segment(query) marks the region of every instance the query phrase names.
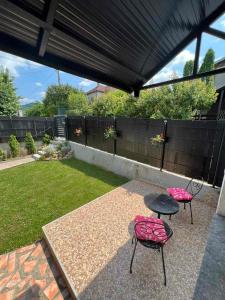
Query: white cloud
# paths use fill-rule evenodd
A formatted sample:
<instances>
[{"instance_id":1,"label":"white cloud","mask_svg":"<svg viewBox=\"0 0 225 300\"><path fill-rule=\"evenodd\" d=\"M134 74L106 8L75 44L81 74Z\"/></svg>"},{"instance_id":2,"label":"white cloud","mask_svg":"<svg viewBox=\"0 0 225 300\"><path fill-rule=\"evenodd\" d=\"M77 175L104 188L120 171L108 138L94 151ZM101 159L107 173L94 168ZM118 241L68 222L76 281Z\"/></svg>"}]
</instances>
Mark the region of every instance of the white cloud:
<instances>
[{"instance_id":1,"label":"white cloud","mask_svg":"<svg viewBox=\"0 0 225 300\"><path fill-rule=\"evenodd\" d=\"M26 97L20 99L20 104L23 105L34 102L37 102L37 100L28 98Z\"/></svg>"},{"instance_id":2,"label":"white cloud","mask_svg":"<svg viewBox=\"0 0 225 300\"><path fill-rule=\"evenodd\" d=\"M191 51L187 50L185 50L181 51L171 62L171 65L176 65L185 63L189 60L193 60L194 59L194 55Z\"/></svg>"},{"instance_id":3,"label":"white cloud","mask_svg":"<svg viewBox=\"0 0 225 300\"><path fill-rule=\"evenodd\" d=\"M40 82L35 82L35 85L39 87L43 86L42 85L42 83Z\"/></svg>"},{"instance_id":4,"label":"white cloud","mask_svg":"<svg viewBox=\"0 0 225 300\"><path fill-rule=\"evenodd\" d=\"M42 91L38 94L43 98L44 98L46 94L46 92L44 91Z\"/></svg>"},{"instance_id":5,"label":"white cloud","mask_svg":"<svg viewBox=\"0 0 225 300\"><path fill-rule=\"evenodd\" d=\"M221 25L225 27L225 20L222 20L220 23Z\"/></svg>"},{"instance_id":6,"label":"white cloud","mask_svg":"<svg viewBox=\"0 0 225 300\"><path fill-rule=\"evenodd\" d=\"M88 79L83 79L80 83L79 81L79 85L82 87L87 87L94 83L94 82Z\"/></svg>"},{"instance_id":7,"label":"white cloud","mask_svg":"<svg viewBox=\"0 0 225 300\"><path fill-rule=\"evenodd\" d=\"M21 68L25 69L25 71L36 68L42 67L43 66L35 62L30 61L20 57L12 55L11 54L0 51L0 66L2 66L5 68L7 68L14 77L19 77L19 69Z\"/></svg>"}]
</instances>

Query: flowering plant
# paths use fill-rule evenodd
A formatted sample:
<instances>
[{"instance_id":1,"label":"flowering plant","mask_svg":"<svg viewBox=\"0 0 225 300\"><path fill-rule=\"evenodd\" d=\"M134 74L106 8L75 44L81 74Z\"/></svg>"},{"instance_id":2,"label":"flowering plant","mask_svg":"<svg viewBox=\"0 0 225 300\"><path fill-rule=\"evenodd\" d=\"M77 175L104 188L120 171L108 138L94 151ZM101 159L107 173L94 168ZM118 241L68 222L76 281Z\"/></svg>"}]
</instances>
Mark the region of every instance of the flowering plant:
<instances>
[{"instance_id":1,"label":"flowering plant","mask_svg":"<svg viewBox=\"0 0 225 300\"><path fill-rule=\"evenodd\" d=\"M74 135L78 137L82 135L82 128L78 128L74 129Z\"/></svg>"},{"instance_id":2,"label":"flowering plant","mask_svg":"<svg viewBox=\"0 0 225 300\"><path fill-rule=\"evenodd\" d=\"M105 139L116 139L117 135L115 130L113 126L110 126L106 128L104 132L104 135Z\"/></svg>"}]
</instances>

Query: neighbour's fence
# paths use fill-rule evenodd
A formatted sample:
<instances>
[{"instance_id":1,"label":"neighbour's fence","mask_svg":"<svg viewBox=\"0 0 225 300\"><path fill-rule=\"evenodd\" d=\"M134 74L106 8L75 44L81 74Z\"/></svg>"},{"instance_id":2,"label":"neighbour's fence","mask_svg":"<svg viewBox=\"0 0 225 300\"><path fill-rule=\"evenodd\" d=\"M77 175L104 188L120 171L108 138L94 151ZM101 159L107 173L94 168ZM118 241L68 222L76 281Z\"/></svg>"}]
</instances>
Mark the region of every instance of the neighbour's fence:
<instances>
[{"instance_id":1,"label":"neighbour's fence","mask_svg":"<svg viewBox=\"0 0 225 300\"><path fill-rule=\"evenodd\" d=\"M187 176L197 178L203 177L206 181L215 185L221 186L225 164L225 121L201 121L165 120L140 119L120 117L114 118L81 117L68 117L66 120L66 133L69 140L122 156L160 168ZM105 130L110 127L114 128L117 135L116 139L106 139L104 135ZM152 143L151 139L157 135L161 135L165 141L161 143Z\"/></svg>"},{"instance_id":2,"label":"neighbour's fence","mask_svg":"<svg viewBox=\"0 0 225 300\"><path fill-rule=\"evenodd\" d=\"M52 136L54 136L54 118L36 117L0 117L0 143L4 143L8 142L10 135L13 134L16 136L19 141L23 141L25 136L27 132L31 132L31 133L35 140L41 140L45 133L46 133Z\"/></svg>"}]
</instances>

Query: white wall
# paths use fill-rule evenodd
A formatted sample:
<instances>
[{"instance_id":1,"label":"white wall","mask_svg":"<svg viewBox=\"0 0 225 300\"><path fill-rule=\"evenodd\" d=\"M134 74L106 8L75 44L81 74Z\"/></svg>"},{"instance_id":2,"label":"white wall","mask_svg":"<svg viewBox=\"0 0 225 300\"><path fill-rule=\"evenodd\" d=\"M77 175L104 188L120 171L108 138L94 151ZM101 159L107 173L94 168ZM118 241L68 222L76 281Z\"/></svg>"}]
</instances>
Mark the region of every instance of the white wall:
<instances>
[{"instance_id":1,"label":"white wall","mask_svg":"<svg viewBox=\"0 0 225 300\"><path fill-rule=\"evenodd\" d=\"M224 176L223 181L220 194L218 204L216 213L220 215L225 217L225 178Z\"/></svg>"},{"instance_id":2,"label":"white wall","mask_svg":"<svg viewBox=\"0 0 225 300\"><path fill-rule=\"evenodd\" d=\"M157 185L161 186L165 188L173 186L183 186L185 187L190 179L184 176L170 172L166 171L162 172L157 168L129 159L116 155L111 154L91 147L86 146L73 142L69 142L74 153L74 157L76 158L101 167L105 169L113 172L119 175L126 177L130 179L138 178L147 180ZM201 194L207 193L211 193L214 198L218 194L219 193L208 184L204 184Z\"/></svg>"}]
</instances>

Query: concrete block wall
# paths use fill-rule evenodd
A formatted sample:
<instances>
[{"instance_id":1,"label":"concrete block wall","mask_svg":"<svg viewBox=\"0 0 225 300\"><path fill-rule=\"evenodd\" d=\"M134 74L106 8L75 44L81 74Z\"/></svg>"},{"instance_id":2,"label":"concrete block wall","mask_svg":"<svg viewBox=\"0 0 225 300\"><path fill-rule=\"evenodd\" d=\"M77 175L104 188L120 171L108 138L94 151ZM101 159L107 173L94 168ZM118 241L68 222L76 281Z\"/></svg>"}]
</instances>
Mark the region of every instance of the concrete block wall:
<instances>
[{"instance_id":1,"label":"concrete block wall","mask_svg":"<svg viewBox=\"0 0 225 300\"><path fill-rule=\"evenodd\" d=\"M78 159L101 167L105 169L113 172L117 174L125 177L129 179L133 179L138 178L150 181L152 183L161 186L165 188L175 186L180 186L184 187L189 183L190 178L177 174L163 170L162 172L157 168L123 157L109 153L87 146L77 143L73 142L69 142L74 153L74 157ZM203 196L206 192L208 197L210 193L214 199L218 196L218 190L213 189L210 185L206 184L205 183L200 195Z\"/></svg>"}]
</instances>

